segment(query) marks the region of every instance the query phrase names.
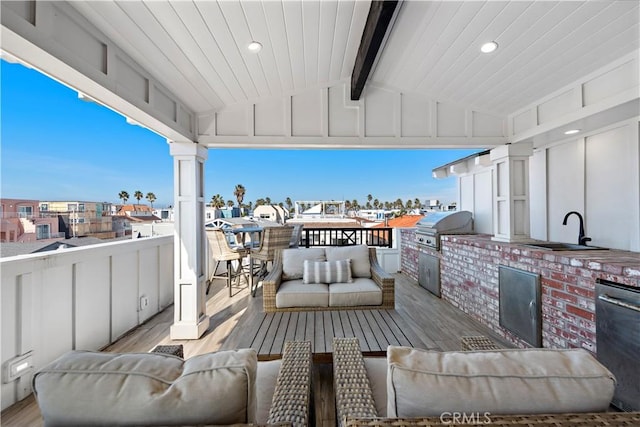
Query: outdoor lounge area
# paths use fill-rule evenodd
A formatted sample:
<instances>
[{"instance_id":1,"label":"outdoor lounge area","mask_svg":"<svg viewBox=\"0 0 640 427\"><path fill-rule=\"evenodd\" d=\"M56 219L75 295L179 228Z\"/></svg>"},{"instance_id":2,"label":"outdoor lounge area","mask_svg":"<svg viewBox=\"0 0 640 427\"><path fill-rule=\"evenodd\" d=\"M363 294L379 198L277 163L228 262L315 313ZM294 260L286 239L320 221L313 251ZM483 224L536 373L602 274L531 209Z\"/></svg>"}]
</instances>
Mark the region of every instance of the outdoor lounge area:
<instances>
[{"instance_id":1,"label":"outdoor lounge area","mask_svg":"<svg viewBox=\"0 0 640 427\"><path fill-rule=\"evenodd\" d=\"M246 334L260 335L261 326L260 321L263 316L259 289L256 298L251 297L248 287L229 299L224 280L220 279L213 283L206 308L211 314L211 327L200 340L177 341L169 339L169 327L173 314L173 306L169 307L104 350L105 354L130 353L147 353L159 345L182 345L184 360L189 360L212 352L245 347ZM374 358L384 363L386 359L386 345L410 345L427 350L445 351L459 351L465 349L463 337L482 336L497 348L507 348L511 346L486 328L422 288L414 281L402 274L395 274L398 308L395 315L402 324L404 333L412 342L392 341L385 343L385 352L378 352ZM339 388L341 376L333 371L343 364L325 360L313 360L310 375L310 383L313 387L311 406L314 419L309 420L309 425L324 426L336 426L344 415L348 425L384 425L384 422L393 423L391 419L376 421L365 418L380 416L373 413L368 416L361 411L354 395L346 396L343 388L334 389L334 380ZM350 351L343 349L343 344L337 344L342 354L369 354L366 350L368 340L379 340L389 335L383 332L375 333L371 330L363 334L352 335L344 330L325 330L321 321L310 328L303 328L299 331L290 331L290 340L312 342L317 347L321 335L353 336L357 346ZM562 415L531 418L530 422L543 424L564 420L565 424L551 424L556 425L584 425L595 426L606 419L614 425L632 426L640 421L640 414L622 416L614 412L609 415L603 413L566 416ZM40 410L32 396L2 412L2 426L43 426ZM277 313L283 323L292 313ZM406 424L419 423L419 419L406 419ZM429 421L440 426L437 416ZM512 417L513 421L521 421L527 417ZM358 366L347 362L351 370ZM69 411L81 411L67 405ZM164 356L171 358L168 362L175 360L176 356ZM496 420L508 419L494 415ZM342 405L352 409L347 413ZM298 421L293 425L307 425ZM583 405L585 399L577 399ZM123 415L114 420L127 418ZM343 384L357 384L350 381Z\"/></svg>"}]
</instances>

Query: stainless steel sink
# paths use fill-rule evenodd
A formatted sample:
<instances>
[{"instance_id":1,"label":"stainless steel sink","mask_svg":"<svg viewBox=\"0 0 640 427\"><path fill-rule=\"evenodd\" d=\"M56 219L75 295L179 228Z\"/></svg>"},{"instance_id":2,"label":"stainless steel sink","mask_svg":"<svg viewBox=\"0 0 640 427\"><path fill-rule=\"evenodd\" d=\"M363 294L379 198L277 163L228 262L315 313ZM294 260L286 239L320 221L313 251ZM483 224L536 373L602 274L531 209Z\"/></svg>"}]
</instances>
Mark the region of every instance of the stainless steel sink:
<instances>
[{"instance_id":1,"label":"stainless steel sink","mask_svg":"<svg viewBox=\"0 0 640 427\"><path fill-rule=\"evenodd\" d=\"M608 248L575 244L555 242L542 242L538 243L533 243L523 245L525 246L540 249L556 251L567 251L590 250L608 250Z\"/></svg>"}]
</instances>

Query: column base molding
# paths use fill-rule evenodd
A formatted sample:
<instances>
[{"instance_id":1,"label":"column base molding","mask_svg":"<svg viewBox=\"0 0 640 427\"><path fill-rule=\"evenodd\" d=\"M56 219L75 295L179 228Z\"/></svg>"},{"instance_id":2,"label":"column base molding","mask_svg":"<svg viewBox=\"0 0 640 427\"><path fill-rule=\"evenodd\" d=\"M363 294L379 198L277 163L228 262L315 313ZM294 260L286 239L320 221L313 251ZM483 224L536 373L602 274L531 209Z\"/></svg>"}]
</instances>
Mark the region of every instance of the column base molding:
<instances>
[{"instance_id":1,"label":"column base molding","mask_svg":"<svg viewBox=\"0 0 640 427\"><path fill-rule=\"evenodd\" d=\"M199 339L210 326L210 316L204 315L199 319L197 323L183 322L175 322L170 328L170 338L173 340L188 340Z\"/></svg>"}]
</instances>

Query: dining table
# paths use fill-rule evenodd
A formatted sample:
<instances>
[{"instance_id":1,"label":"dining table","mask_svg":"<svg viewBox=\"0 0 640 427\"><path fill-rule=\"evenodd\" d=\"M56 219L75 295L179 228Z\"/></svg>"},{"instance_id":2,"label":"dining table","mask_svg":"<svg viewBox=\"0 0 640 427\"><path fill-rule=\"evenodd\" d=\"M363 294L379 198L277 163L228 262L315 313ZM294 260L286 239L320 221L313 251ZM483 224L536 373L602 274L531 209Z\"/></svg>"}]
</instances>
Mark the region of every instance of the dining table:
<instances>
[{"instance_id":1,"label":"dining table","mask_svg":"<svg viewBox=\"0 0 640 427\"><path fill-rule=\"evenodd\" d=\"M263 227L255 226L242 226L244 227L232 228L227 231L234 233L236 241L240 245L247 249L255 248L259 247L262 236L263 231Z\"/></svg>"}]
</instances>

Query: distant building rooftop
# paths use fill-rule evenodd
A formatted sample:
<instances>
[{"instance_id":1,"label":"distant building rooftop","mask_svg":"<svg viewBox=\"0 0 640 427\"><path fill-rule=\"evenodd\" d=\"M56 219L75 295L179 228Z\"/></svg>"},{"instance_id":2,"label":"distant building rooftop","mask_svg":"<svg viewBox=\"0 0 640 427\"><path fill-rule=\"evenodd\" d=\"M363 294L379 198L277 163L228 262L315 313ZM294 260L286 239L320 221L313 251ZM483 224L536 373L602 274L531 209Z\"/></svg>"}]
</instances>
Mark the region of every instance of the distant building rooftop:
<instances>
[{"instance_id":1,"label":"distant building rooftop","mask_svg":"<svg viewBox=\"0 0 640 427\"><path fill-rule=\"evenodd\" d=\"M127 215L129 216L125 217L133 222L149 222L158 221L158 222L162 221L162 219L154 215L145 215L141 216L137 215Z\"/></svg>"}]
</instances>

